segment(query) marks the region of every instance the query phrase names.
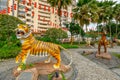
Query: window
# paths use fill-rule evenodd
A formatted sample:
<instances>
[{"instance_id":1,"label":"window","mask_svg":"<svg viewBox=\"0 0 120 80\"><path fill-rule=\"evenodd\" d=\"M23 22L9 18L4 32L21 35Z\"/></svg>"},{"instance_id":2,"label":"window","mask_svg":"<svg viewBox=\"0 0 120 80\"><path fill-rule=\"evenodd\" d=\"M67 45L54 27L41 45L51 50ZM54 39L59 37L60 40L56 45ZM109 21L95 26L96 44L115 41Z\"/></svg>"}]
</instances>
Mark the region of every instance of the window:
<instances>
[{"instance_id":1,"label":"window","mask_svg":"<svg viewBox=\"0 0 120 80\"><path fill-rule=\"evenodd\" d=\"M31 20L30 19L26 19L26 21L30 22Z\"/></svg>"},{"instance_id":2,"label":"window","mask_svg":"<svg viewBox=\"0 0 120 80\"><path fill-rule=\"evenodd\" d=\"M27 16L31 16L31 14L27 14Z\"/></svg>"}]
</instances>

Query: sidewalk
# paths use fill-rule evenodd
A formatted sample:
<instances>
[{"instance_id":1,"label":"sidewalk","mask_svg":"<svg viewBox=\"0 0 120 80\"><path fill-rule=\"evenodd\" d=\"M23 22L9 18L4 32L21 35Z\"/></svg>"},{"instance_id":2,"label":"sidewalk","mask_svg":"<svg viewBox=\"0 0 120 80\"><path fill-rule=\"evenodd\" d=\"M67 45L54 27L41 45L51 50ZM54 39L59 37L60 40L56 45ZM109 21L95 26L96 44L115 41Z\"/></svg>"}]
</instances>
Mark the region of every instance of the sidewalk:
<instances>
[{"instance_id":1,"label":"sidewalk","mask_svg":"<svg viewBox=\"0 0 120 80\"><path fill-rule=\"evenodd\" d=\"M78 71L78 74L76 80L120 80L120 77L116 75L116 74L111 71L100 66L95 63L84 57L78 53L75 52L80 50L79 49L73 50L73 49L69 51L72 52L73 56L73 60L76 67Z\"/></svg>"}]
</instances>

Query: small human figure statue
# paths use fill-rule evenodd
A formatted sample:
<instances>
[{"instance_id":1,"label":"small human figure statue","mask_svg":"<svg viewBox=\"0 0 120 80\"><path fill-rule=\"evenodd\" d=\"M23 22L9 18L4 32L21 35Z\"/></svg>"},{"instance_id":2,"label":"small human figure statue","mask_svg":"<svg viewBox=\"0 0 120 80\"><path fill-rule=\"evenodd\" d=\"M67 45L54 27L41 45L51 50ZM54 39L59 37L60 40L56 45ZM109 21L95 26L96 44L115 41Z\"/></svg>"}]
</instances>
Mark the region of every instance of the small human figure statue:
<instances>
[{"instance_id":1,"label":"small human figure statue","mask_svg":"<svg viewBox=\"0 0 120 80\"><path fill-rule=\"evenodd\" d=\"M104 30L102 34L102 36L100 40L99 39L98 48L98 54L100 54L101 45L102 46L104 46L104 53L108 52L107 51L107 46L108 42L106 38L106 31Z\"/></svg>"},{"instance_id":2,"label":"small human figure statue","mask_svg":"<svg viewBox=\"0 0 120 80\"><path fill-rule=\"evenodd\" d=\"M87 46L91 46L91 38L86 38L86 40Z\"/></svg>"}]
</instances>

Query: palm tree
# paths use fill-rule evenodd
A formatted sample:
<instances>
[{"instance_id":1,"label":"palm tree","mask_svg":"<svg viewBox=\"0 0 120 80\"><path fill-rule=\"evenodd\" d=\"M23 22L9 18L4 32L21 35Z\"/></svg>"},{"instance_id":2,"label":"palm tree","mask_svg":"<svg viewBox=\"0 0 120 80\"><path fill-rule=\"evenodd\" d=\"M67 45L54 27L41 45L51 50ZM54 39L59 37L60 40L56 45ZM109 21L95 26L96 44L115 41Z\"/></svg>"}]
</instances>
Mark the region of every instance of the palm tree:
<instances>
[{"instance_id":1,"label":"palm tree","mask_svg":"<svg viewBox=\"0 0 120 80\"><path fill-rule=\"evenodd\" d=\"M78 12L74 14L74 18L80 22L78 23L82 26L86 25L86 32L87 30L87 25L91 24L90 23L90 15L88 10L88 6L87 5L83 5L80 9L80 11L78 11Z\"/></svg>"},{"instance_id":2,"label":"palm tree","mask_svg":"<svg viewBox=\"0 0 120 80\"><path fill-rule=\"evenodd\" d=\"M61 16L60 18L61 14L61 10L62 8L67 9L68 6L72 4L72 0L47 0L48 3L53 7L57 7L58 9L58 14L60 22L60 27L61 25Z\"/></svg>"},{"instance_id":3,"label":"palm tree","mask_svg":"<svg viewBox=\"0 0 120 80\"><path fill-rule=\"evenodd\" d=\"M96 4L95 5L96 1L97 0L79 0L77 4L77 7L73 9L74 13L73 16L75 20L79 21L79 24L83 27L85 24L86 28L86 32L87 30L87 26L92 22L96 22L96 19L97 21L99 16L97 14L98 8Z\"/></svg>"},{"instance_id":4,"label":"palm tree","mask_svg":"<svg viewBox=\"0 0 120 80\"><path fill-rule=\"evenodd\" d=\"M90 5L90 10L91 18L91 22L94 23L98 22L99 18L98 12L101 10L97 5L98 2L96 1L91 4Z\"/></svg>"},{"instance_id":5,"label":"palm tree","mask_svg":"<svg viewBox=\"0 0 120 80\"><path fill-rule=\"evenodd\" d=\"M116 36L118 32L117 33L118 27L118 25L120 21L120 4L116 4L114 8L114 12L112 13L116 14L114 16L115 21L116 19Z\"/></svg>"},{"instance_id":6,"label":"palm tree","mask_svg":"<svg viewBox=\"0 0 120 80\"><path fill-rule=\"evenodd\" d=\"M98 23L103 23L105 28L106 24L110 23L111 20L113 20L113 15L114 17L113 11L113 7L116 3L117 2L109 1L105 0L107 1L102 1L97 4L99 8L100 6L101 10L97 13L99 14L99 18ZM109 25L110 36L111 38L111 27Z\"/></svg>"},{"instance_id":7,"label":"palm tree","mask_svg":"<svg viewBox=\"0 0 120 80\"><path fill-rule=\"evenodd\" d=\"M100 32L103 26L102 25L98 25L104 22L105 21L104 17L105 15L103 7L103 2L101 1L102 2L97 2L97 7L98 5L99 9L97 13L99 17L99 19L97 21L97 26L98 34L99 36L99 30Z\"/></svg>"},{"instance_id":8,"label":"palm tree","mask_svg":"<svg viewBox=\"0 0 120 80\"><path fill-rule=\"evenodd\" d=\"M113 9L114 11L113 7L116 3L117 2L109 1L105 1L105 5L106 3L105 7L105 11L106 17L105 15L107 22L107 24L111 22L112 19L113 21L113 15L114 17ZM111 34L111 26L109 26L110 34L110 39L112 35Z\"/></svg>"}]
</instances>

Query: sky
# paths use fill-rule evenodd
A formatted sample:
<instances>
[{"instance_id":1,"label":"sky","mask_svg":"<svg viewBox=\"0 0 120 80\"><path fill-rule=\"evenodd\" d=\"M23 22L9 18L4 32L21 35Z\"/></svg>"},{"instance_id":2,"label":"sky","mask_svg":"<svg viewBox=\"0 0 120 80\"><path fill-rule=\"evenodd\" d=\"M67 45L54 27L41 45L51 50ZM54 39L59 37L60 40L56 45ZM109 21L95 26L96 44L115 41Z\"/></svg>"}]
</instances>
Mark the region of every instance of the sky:
<instances>
[{"instance_id":1,"label":"sky","mask_svg":"<svg viewBox=\"0 0 120 80\"><path fill-rule=\"evenodd\" d=\"M120 0L112 0L112 1L117 1L118 3L120 3ZM98 1L102 1L102 0L98 0ZM78 0L76 0L77 2ZM104 1L104 0L103 0Z\"/></svg>"},{"instance_id":2,"label":"sky","mask_svg":"<svg viewBox=\"0 0 120 80\"><path fill-rule=\"evenodd\" d=\"M114 1L118 1L116 2L120 3L120 0L111 0ZM100 1L105 1L103 0L97 0Z\"/></svg>"}]
</instances>

